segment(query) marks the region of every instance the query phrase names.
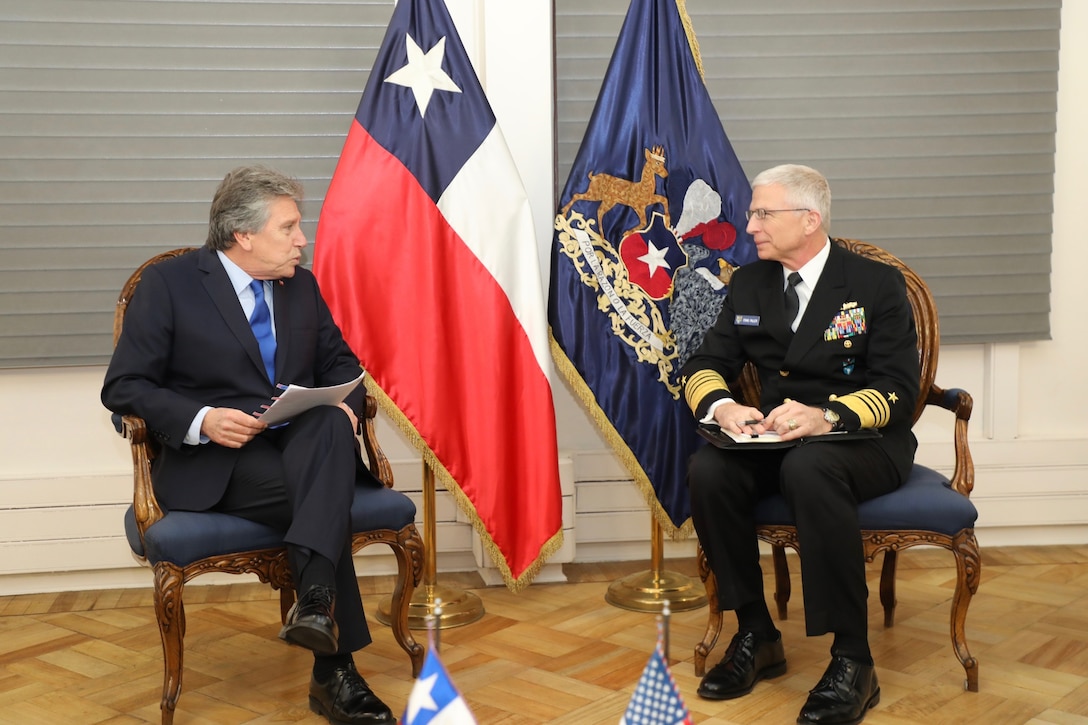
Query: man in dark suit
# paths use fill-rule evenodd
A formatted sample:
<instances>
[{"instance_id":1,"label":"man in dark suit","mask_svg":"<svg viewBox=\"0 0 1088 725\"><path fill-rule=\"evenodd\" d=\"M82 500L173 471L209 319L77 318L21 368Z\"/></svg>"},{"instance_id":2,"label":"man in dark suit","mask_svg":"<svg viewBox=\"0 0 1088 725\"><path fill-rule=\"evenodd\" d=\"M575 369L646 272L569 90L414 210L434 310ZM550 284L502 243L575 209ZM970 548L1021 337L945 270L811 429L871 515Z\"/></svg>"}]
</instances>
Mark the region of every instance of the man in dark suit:
<instances>
[{"instance_id":1,"label":"man in dark suit","mask_svg":"<svg viewBox=\"0 0 1088 725\"><path fill-rule=\"evenodd\" d=\"M795 447L767 449L756 443L725 448L705 446L690 458L688 476L694 526L718 583L720 608L736 611L739 628L721 662L704 677L697 693L708 699L730 699L749 693L758 681L786 671L783 643L765 602L753 513L757 500L781 491L795 516L799 541L807 635L834 634L830 664L802 708L797 723L837 725L860 722L879 699L879 688L867 636L867 586L857 514L858 503L892 491L908 476L917 444L910 427L919 385L916 333L902 274L892 267L859 257L829 242L830 189L825 178L812 168L790 164L770 169L755 177L748 225L761 259L735 271L720 316L683 369L685 397L696 418L736 434L778 433L784 441L801 441ZM733 399L727 381L735 381L748 360L755 364L763 390L757 408ZM819 438L826 433L874 428L881 432L876 438Z\"/></svg>"},{"instance_id":2,"label":"man in dark suit","mask_svg":"<svg viewBox=\"0 0 1088 725\"><path fill-rule=\"evenodd\" d=\"M370 476L361 459L355 435L364 394L359 387L338 407L320 406L272 429L256 416L283 385L324 386L348 382L360 376L360 363L343 339L310 272L298 266L307 240L300 227L301 183L265 167L242 167L229 172L217 189L211 206L208 238L203 248L147 268L127 310L124 327L105 377L101 400L112 412L141 416L163 446L151 472L157 500L168 510L220 511L268 524L284 531L289 563L299 596L279 637L314 651L309 706L335 723L392 723L396 720L355 669L351 653L371 643L350 552L350 508L357 476Z\"/></svg>"}]
</instances>

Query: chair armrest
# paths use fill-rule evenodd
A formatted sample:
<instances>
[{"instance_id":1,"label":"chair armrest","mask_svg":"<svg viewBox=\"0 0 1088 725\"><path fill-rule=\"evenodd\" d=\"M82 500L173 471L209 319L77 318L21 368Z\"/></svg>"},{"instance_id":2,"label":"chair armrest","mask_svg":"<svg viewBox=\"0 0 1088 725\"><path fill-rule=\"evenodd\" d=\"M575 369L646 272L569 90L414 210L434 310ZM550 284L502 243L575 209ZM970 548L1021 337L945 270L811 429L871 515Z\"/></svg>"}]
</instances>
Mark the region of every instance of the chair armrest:
<instances>
[{"instance_id":1,"label":"chair armrest","mask_svg":"<svg viewBox=\"0 0 1088 725\"><path fill-rule=\"evenodd\" d=\"M368 466L371 473L388 488L393 488L394 482L392 468L377 439L375 421L378 407L376 399L371 395L367 393L365 413L362 428L362 442L367 454Z\"/></svg>"},{"instance_id":2,"label":"chair armrest","mask_svg":"<svg viewBox=\"0 0 1088 725\"><path fill-rule=\"evenodd\" d=\"M155 496L151 480L151 462L154 458L154 449L144 420L135 416L126 415L121 417L121 434L129 441L132 458L134 486L133 506L136 523L142 541L147 528L161 519L164 514Z\"/></svg>"},{"instance_id":3,"label":"chair armrest","mask_svg":"<svg viewBox=\"0 0 1088 725\"><path fill-rule=\"evenodd\" d=\"M973 398L967 391L958 388L942 389L933 383L926 398L926 405L935 405L951 412L955 415L954 440L955 466L951 484L956 491L969 498L974 488L974 468L968 442L968 425L973 408Z\"/></svg>"}]
</instances>

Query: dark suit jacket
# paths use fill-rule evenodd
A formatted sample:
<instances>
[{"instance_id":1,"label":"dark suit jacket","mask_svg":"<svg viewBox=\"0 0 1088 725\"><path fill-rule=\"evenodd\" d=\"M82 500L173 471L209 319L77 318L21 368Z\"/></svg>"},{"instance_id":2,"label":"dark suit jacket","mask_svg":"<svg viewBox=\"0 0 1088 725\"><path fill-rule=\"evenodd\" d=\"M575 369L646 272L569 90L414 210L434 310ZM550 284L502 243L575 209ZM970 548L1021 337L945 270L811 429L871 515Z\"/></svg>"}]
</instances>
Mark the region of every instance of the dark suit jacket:
<instances>
[{"instance_id":1,"label":"dark suit jacket","mask_svg":"<svg viewBox=\"0 0 1088 725\"><path fill-rule=\"evenodd\" d=\"M210 443L193 446L182 444L189 426L202 406L231 407L251 413L269 402L275 391L264 370L258 344L224 268L214 251L205 247L146 269L126 312L123 329L107 371L101 397L105 406L115 412L143 417L152 435L162 443L162 451L153 464L152 477L157 499L167 509L204 510L216 504L225 490L239 451ZM277 341L276 361L277 383L312 387L344 383L360 375L359 362L344 340L320 294L312 273L300 267L293 277L274 283L274 310ZM360 415L365 394L359 386L346 401Z\"/></svg>"},{"instance_id":2,"label":"dark suit jacket","mask_svg":"<svg viewBox=\"0 0 1088 725\"><path fill-rule=\"evenodd\" d=\"M737 380L746 361L755 363L762 386L760 406L765 414L788 398L816 407L829 407L839 413L848 430L871 426L882 429L879 444L904 475L909 469L917 444L910 427L919 390L919 369L916 332L902 274L894 267L861 257L832 243L829 257L795 334L790 331L783 304L783 275L780 263L760 260L741 267L733 274L721 314L683 370L686 400L696 417L702 420L712 402L731 396L726 382ZM864 331L831 332L835 321L857 320L859 307L863 311Z\"/></svg>"}]
</instances>

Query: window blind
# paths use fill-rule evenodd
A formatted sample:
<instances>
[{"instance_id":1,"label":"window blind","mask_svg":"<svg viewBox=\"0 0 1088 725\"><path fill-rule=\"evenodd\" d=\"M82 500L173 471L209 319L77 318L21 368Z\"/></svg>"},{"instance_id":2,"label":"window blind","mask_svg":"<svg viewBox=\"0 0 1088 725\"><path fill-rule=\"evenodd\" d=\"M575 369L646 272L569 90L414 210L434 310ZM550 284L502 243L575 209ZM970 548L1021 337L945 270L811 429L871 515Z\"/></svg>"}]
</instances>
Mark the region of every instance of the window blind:
<instances>
[{"instance_id":1,"label":"window blind","mask_svg":"<svg viewBox=\"0 0 1088 725\"><path fill-rule=\"evenodd\" d=\"M749 179L765 168L782 163L804 163L826 174L833 190L831 234L870 241L900 257L926 280L937 300L944 343L967 343L1049 339L1049 300L1060 0L822 0L818 4L807 0L686 0L686 7L699 44L706 82L727 134ZM561 190L581 140L628 5L628 0L556 0L557 184Z\"/></svg>"},{"instance_id":2,"label":"window blind","mask_svg":"<svg viewBox=\"0 0 1088 725\"><path fill-rule=\"evenodd\" d=\"M0 4L0 216L5 222L0 246L0 367L105 364L112 349L112 315L118 292L131 271L158 251L204 244L209 202L226 171L243 163L264 163L301 178L305 186L304 227L310 240L332 172L393 9L392 0L325 2L314 0L224 1L186 0L43 0Z\"/></svg>"}]
</instances>

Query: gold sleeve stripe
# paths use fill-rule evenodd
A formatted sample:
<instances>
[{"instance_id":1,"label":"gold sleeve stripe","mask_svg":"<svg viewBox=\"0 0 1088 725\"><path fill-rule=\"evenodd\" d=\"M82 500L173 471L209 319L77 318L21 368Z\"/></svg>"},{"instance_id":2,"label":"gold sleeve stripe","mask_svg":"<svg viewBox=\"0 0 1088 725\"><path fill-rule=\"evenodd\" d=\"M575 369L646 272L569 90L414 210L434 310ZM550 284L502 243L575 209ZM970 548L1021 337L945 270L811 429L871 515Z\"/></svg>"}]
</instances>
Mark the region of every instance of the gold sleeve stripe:
<instances>
[{"instance_id":1,"label":"gold sleeve stripe","mask_svg":"<svg viewBox=\"0 0 1088 725\"><path fill-rule=\"evenodd\" d=\"M685 399L692 412L696 412L700 401L708 395L720 391L729 392L729 388L720 374L711 370L701 370L689 376L685 386Z\"/></svg>"},{"instance_id":2,"label":"gold sleeve stripe","mask_svg":"<svg viewBox=\"0 0 1088 725\"><path fill-rule=\"evenodd\" d=\"M864 389L836 398L837 402L841 403L858 416L861 428L877 428L885 426L889 422L891 414L890 406L884 396L875 389Z\"/></svg>"}]
</instances>

